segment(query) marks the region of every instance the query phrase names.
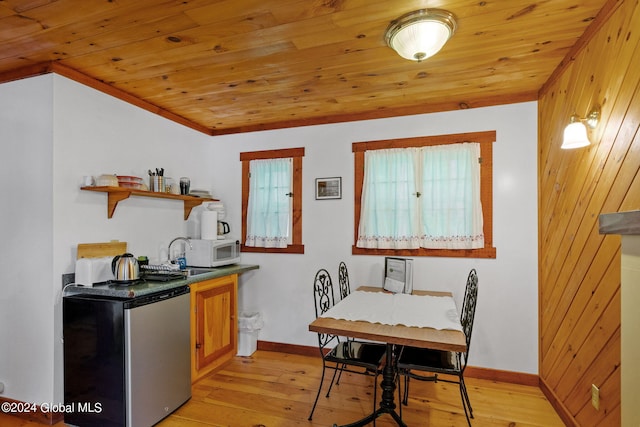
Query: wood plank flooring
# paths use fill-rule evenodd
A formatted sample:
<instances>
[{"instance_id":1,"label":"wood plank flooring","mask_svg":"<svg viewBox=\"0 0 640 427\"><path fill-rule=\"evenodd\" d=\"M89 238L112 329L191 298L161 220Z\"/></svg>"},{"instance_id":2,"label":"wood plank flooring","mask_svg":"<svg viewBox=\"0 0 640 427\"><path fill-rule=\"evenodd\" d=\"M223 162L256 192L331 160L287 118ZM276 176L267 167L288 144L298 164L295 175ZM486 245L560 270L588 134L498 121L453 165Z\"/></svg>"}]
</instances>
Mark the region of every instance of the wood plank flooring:
<instances>
[{"instance_id":1,"label":"wood plank flooring","mask_svg":"<svg viewBox=\"0 0 640 427\"><path fill-rule=\"evenodd\" d=\"M339 385L334 387L329 398L321 395L312 421L306 421L317 390L322 368L319 358L258 350L252 357L237 357L220 370L206 377L194 385L192 399L160 423L158 427L204 427L208 426L285 427L293 426L322 427L352 422L366 415L373 409L371 384L374 378L345 373ZM532 427L537 426L551 427L564 425L538 387L525 386L468 378L467 383L475 417L472 423L474 427ZM403 418L409 426L467 426L457 385L440 382L436 384L412 381L409 406L403 407ZM0 414L0 425L4 427L36 427L41 425ZM382 415L375 425L382 427L390 427L396 425L389 415ZM56 427L65 426L60 422Z\"/></svg>"}]
</instances>

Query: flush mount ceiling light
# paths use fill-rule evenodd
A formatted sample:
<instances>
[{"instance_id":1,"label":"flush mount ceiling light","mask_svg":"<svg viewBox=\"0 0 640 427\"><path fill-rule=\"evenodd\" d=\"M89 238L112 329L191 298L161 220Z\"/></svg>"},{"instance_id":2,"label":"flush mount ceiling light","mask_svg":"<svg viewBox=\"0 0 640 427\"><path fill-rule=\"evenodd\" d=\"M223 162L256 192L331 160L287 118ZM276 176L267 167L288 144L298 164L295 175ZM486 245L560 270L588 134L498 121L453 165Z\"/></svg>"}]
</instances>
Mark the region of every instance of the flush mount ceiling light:
<instances>
[{"instance_id":1,"label":"flush mount ceiling light","mask_svg":"<svg viewBox=\"0 0 640 427\"><path fill-rule=\"evenodd\" d=\"M399 55L408 60L421 61L432 56L438 52L455 32L457 25L452 13L439 9L420 9L406 14L391 22L385 33L385 38L387 45L396 51Z\"/></svg>"},{"instance_id":2,"label":"flush mount ceiling light","mask_svg":"<svg viewBox=\"0 0 640 427\"><path fill-rule=\"evenodd\" d=\"M586 118L581 118L577 115L573 114L570 119L570 123L566 127L564 131L563 142L561 148L564 149L569 149L578 148L590 145L590 141L588 137L587 128L593 129L597 126L600 116L600 110L599 106L595 106L589 113Z\"/></svg>"}]
</instances>

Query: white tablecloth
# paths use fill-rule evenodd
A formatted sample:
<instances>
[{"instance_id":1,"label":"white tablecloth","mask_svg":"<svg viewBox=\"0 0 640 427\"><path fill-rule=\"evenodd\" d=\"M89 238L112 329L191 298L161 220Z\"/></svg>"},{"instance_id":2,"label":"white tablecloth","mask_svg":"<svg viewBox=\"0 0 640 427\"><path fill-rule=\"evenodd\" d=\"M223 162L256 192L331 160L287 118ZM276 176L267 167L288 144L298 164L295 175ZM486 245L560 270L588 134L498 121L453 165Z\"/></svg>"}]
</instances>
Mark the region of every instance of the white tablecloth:
<instances>
[{"instance_id":1,"label":"white tablecloth","mask_svg":"<svg viewBox=\"0 0 640 427\"><path fill-rule=\"evenodd\" d=\"M355 291L320 317L377 323L388 325L402 325L412 327L428 327L441 330L446 329L462 331L457 310L453 298L448 296L430 296L412 295L399 293L395 294L379 292Z\"/></svg>"}]
</instances>

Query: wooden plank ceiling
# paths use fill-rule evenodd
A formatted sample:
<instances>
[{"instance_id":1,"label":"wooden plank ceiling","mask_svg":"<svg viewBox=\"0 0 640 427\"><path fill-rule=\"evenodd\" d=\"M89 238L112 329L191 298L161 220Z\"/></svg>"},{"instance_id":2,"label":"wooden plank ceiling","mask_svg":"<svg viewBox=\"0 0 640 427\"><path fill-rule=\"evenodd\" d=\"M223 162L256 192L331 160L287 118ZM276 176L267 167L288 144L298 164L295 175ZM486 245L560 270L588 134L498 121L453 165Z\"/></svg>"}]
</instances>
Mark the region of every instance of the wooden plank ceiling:
<instances>
[{"instance_id":1,"label":"wooden plank ceiling","mask_svg":"<svg viewBox=\"0 0 640 427\"><path fill-rule=\"evenodd\" d=\"M507 1L449 0L94 0L0 0L0 82L53 70L138 104L212 135L257 130L467 108L536 99L539 91L608 0L511 0ZM429 6L449 10L457 17L458 31L440 53L421 63L404 60L384 44L384 32L390 21L408 12Z\"/></svg>"}]
</instances>

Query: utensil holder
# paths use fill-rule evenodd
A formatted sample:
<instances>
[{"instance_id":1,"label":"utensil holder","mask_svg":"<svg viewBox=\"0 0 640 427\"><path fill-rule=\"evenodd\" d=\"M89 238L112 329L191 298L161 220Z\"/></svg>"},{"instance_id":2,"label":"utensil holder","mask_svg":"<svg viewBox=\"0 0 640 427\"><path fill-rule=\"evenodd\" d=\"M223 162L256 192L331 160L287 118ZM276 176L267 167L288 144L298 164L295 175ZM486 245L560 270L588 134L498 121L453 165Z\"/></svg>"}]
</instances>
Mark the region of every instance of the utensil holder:
<instances>
[{"instance_id":1,"label":"utensil holder","mask_svg":"<svg viewBox=\"0 0 640 427\"><path fill-rule=\"evenodd\" d=\"M164 176L159 176L155 175L150 177L150 191L157 192L165 192L165 183Z\"/></svg>"}]
</instances>

